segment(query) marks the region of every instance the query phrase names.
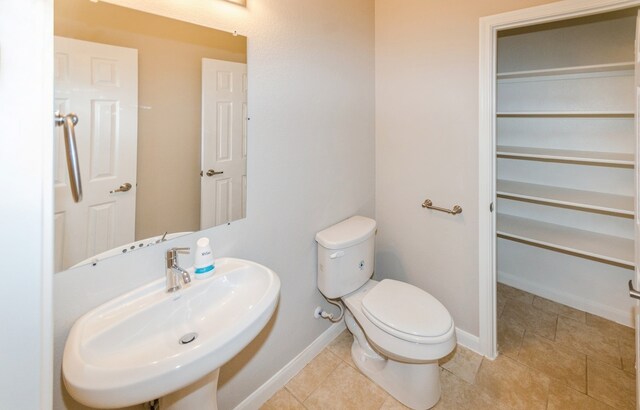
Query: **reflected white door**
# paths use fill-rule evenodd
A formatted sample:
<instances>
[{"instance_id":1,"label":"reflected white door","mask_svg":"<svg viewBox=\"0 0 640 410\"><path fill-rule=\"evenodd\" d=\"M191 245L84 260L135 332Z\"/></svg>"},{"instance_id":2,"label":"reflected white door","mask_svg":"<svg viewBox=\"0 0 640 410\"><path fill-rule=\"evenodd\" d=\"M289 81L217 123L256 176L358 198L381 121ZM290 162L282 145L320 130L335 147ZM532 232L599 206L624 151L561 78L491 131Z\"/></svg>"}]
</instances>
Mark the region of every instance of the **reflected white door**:
<instances>
[{"instance_id":1,"label":"reflected white door","mask_svg":"<svg viewBox=\"0 0 640 410\"><path fill-rule=\"evenodd\" d=\"M245 217L246 209L246 170L247 114L247 85L246 64L210 59L202 59L202 159L201 198L201 229L222 224Z\"/></svg>"},{"instance_id":2,"label":"reflected white door","mask_svg":"<svg viewBox=\"0 0 640 410\"><path fill-rule=\"evenodd\" d=\"M56 272L65 269L96 254L134 240L137 148L138 50L60 37L55 37L55 109L65 114L72 112L77 114L76 136L83 189L83 201L74 204L69 188L62 127L56 128L55 187L55 264ZM133 187L126 192L110 192L129 182Z\"/></svg>"}]
</instances>

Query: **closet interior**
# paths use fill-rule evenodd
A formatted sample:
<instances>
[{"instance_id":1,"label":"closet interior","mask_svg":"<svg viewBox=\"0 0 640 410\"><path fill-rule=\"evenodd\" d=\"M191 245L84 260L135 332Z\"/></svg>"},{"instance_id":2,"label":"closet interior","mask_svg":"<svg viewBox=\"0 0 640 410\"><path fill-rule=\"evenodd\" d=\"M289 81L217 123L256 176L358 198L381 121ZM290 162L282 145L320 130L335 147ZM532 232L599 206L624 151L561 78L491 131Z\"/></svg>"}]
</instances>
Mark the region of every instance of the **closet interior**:
<instances>
[{"instance_id":1,"label":"closet interior","mask_svg":"<svg viewBox=\"0 0 640 410\"><path fill-rule=\"evenodd\" d=\"M634 234L635 194L636 99L634 46L637 10L633 9L504 31L498 37L496 130L497 254L498 282L624 324L631 326L633 301L628 297L627 282L634 277L635 254Z\"/></svg>"}]
</instances>

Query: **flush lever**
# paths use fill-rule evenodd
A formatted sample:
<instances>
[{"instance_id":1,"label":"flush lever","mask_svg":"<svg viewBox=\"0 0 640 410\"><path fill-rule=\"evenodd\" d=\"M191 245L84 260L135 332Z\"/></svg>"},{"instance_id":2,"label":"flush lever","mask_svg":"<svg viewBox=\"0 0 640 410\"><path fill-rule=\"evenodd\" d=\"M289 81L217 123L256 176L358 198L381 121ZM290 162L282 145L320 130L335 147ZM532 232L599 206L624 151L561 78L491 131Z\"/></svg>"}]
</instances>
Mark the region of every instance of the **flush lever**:
<instances>
[{"instance_id":1,"label":"flush lever","mask_svg":"<svg viewBox=\"0 0 640 410\"><path fill-rule=\"evenodd\" d=\"M345 252L343 251L339 251L329 255L330 259L335 259L341 257L345 255Z\"/></svg>"}]
</instances>

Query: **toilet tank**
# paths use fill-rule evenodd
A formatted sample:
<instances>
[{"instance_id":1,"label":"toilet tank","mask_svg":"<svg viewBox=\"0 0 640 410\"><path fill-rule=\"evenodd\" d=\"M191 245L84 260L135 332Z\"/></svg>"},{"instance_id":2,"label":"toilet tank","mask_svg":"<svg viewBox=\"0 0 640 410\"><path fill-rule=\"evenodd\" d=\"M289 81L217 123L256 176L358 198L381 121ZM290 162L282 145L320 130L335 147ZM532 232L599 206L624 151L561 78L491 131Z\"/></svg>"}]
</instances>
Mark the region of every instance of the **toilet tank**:
<instances>
[{"instance_id":1,"label":"toilet tank","mask_svg":"<svg viewBox=\"0 0 640 410\"><path fill-rule=\"evenodd\" d=\"M318 245L318 275L317 284L320 291L328 298L333 299L338 298L354 291L359 288L371 278L374 270L374 249L376 226L376 220L360 216L354 216L315 234Z\"/></svg>"}]
</instances>

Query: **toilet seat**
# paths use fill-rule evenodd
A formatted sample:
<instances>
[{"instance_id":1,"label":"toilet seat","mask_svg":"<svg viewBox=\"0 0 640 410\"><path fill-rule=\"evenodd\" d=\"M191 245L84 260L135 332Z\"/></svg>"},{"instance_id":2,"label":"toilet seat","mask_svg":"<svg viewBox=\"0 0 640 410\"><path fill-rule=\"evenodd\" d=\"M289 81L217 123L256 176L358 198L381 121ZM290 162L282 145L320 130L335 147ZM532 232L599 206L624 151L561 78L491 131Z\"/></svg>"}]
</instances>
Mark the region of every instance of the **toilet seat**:
<instances>
[{"instance_id":1,"label":"toilet seat","mask_svg":"<svg viewBox=\"0 0 640 410\"><path fill-rule=\"evenodd\" d=\"M455 328L448 312L444 308L446 315L451 321L450 328L438 336L416 336L393 328L388 322L384 323L370 314L366 314L362 303L366 296L382 283L370 279L364 286L342 298L344 303L363 330L367 339L374 348L383 354L395 360L412 363L421 363L440 359L450 353L455 347L456 342L455 335ZM376 291L371 300L377 300ZM377 324L367 316L373 316ZM385 295L385 287L380 294ZM366 304L371 307L372 301ZM373 305L378 306L374 301ZM407 303L403 299L402 303Z\"/></svg>"},{"instance_id":2,"label":"toilet seat","mask_svg":"<svg viewBox=\"0 0 640 410\"><path fill-rule=\"evenodd\" d=\"M415 343L426 343L449 332L453 325L452 319L448 311L438 300L428 293L417 287L400 281L384 279L367 294L362 300L362 311L371 322L384 331L398 338Z\"/></svg>"}]
</instances>

